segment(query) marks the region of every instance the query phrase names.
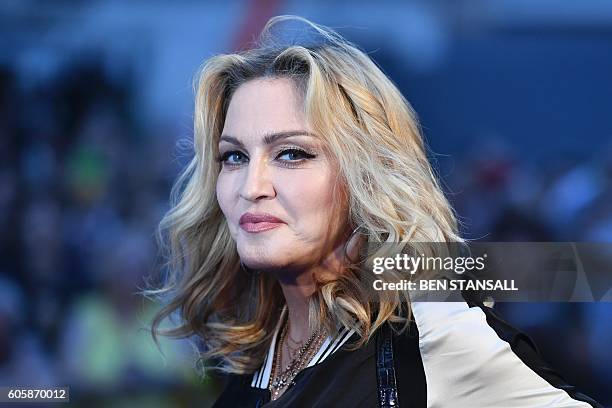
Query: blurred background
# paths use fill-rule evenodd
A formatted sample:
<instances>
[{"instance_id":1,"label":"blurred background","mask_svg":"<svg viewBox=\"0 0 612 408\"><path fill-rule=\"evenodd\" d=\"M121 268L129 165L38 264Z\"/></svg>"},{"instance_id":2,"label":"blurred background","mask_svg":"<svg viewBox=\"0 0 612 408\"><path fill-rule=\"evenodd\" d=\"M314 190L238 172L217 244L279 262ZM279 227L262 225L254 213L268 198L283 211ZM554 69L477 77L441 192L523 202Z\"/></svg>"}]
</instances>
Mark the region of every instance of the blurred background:
<instances>
[{"instance_id":1,"label":"blurred background","mask_svg":"<svg viewBox=\"0 0 612 408\"><path fill-rule=\"evenodd\" d=\"M419 114L431 158L460 217L465 237L490 241L612 241L612 3L607 1L388 1L178 1L60 1L4 0L0 5L0 361L0 386L31 385L70 385L73 406L211 406L223 383L219 379L196 377L191 346L187 342L160 340L165 357L159 354L146 329L157 307L134 293L158 262L153 230L168 206L170 185L190 157L188 138L192 135L192 79L201 63L212 55L245 47L273 14L297 14L332 27L364 49L396 83ZM495 306L513 324L529 332L545 357L569 382L601 402L612 406L612 303L562 303L556 304L499 304Z\"/></svg>"}]
</instances>

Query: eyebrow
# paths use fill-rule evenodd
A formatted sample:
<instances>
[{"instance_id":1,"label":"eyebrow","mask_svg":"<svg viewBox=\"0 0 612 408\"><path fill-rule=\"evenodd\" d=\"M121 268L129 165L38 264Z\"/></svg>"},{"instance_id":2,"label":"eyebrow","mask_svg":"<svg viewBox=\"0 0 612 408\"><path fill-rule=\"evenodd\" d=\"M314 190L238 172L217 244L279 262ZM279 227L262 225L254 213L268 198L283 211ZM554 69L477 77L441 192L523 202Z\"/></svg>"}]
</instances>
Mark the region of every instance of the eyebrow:
<instances>
[{"instance_id":1,"label":"eyebrow","mask_svg":"<svg viewBox=\"0 0 612 408\"><path fill-rule=\"evenodd\" d=\"M295 136L304 136L317 137L312 133L307 131L301 130L295 130L291 131L287 131L268 133L264 135L263 140L265 144L269 145L279 140ZM244 147L243 143L239 140L233 136L227 135L221 135L219 142L224 141L234 144L241 147Z\"/></svg>"}]
</instances>

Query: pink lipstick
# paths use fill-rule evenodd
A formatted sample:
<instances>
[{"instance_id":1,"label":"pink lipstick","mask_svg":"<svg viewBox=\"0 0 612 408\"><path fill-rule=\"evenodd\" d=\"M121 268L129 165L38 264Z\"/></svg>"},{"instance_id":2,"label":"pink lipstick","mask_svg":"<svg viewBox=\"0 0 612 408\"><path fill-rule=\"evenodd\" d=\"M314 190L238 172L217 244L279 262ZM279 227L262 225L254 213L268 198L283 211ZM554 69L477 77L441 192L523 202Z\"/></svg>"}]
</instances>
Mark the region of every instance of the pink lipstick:
<instances>
[{"instance_id":1,"label":"pink lipstick","mask_svg":"<svg viewBox=\"0 0 612 408\"><path fill-rule=\"evenodd\" d=\"M247 232L252 233L262 232L279 227L279 226L285 222L269 214L263 213L249 213L247 212L240 217L239 223L241 228Z\"/></svg>"}]
</instances>

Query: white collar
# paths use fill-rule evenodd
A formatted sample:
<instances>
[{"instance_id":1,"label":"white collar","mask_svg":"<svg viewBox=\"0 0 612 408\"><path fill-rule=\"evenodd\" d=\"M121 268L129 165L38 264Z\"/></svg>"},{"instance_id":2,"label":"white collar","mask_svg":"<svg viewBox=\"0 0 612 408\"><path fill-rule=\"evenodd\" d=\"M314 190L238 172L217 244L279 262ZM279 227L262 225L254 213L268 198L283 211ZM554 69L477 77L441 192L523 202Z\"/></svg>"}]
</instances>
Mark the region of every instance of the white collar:
<instances>
[{"instance_id":1,"label":"white collar","mask_svg":"<svg viewBox=\"0 0 612 408\"><path fill-rule=\"evenodd\" d=\"M282 323L287 312L287 309L285 305L278 321L268 352L263 360L262 367L254 373L253 378L251 383L251 387L267 389L269 384L272 368L273 358L277 337ZM311 359L307 367L313 366L322 362L336 351L355 333L355 329L350 330L342 326L335 336L329 336L325 339L317 353Z\"/></svg>"}]
</instances>

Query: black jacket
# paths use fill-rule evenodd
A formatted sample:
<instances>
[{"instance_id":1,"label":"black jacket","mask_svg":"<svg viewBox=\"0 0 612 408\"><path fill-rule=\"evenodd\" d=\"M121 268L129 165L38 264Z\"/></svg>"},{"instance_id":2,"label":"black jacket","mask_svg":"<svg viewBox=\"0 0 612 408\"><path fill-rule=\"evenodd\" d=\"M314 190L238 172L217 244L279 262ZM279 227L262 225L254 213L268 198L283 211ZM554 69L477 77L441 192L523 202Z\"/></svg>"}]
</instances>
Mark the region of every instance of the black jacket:
<instances>
[{"instance_id":1,"label":"black jacket","mask_svg":"<svg viewBox=\"0 0 612 408\"><path fill-rule=\"evenodd\" d=\"M395 334L388 325L378 330L366 345L355 351L347 351L341 347L358 335L344 328L333 339L329 338L307 367L294 379L294 383L277 401L270 401L270 393L267 388L271 363L269 358L274 349L274 339L262 368L252 375L230 376L227 386L213 407L404 407L513 407L603 407L570 385L543 360L529 337L503 320L495 310L473 300L462 302L413 302L414 319L408 330L399 335ZM392 351L383 347L386 343L392 346Z\"/></svg>"}]
</instances>

